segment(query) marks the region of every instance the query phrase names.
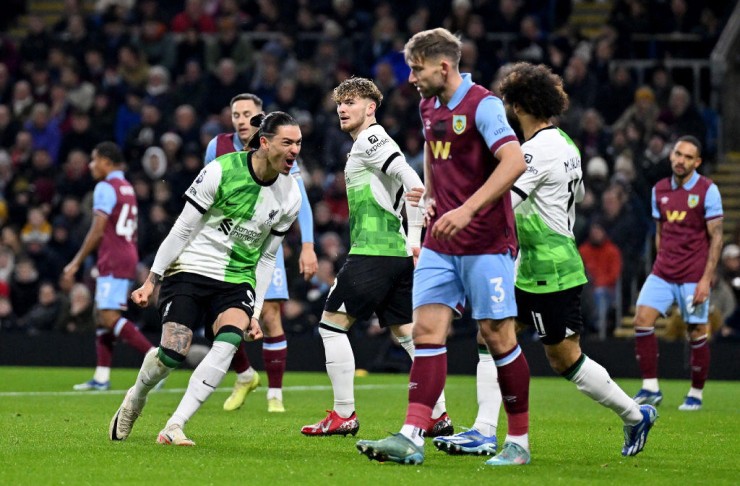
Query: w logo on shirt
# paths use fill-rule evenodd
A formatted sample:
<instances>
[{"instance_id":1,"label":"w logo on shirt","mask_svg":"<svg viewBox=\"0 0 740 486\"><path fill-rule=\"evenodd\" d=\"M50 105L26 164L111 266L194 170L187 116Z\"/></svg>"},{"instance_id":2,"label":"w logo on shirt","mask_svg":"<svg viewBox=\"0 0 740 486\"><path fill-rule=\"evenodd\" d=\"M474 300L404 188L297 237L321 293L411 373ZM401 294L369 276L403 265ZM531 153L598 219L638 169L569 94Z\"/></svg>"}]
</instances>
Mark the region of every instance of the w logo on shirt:
<instances>
[{"instance_id":1,"label":"w logo on shirt","mask_svg":"<svg viewBox=\"0 0 740 486\"><path fill-rule=\"evenodd\" d=\"M434 159L448 159L450 151L451 145L449 141L445 142L439 141L430 141L429 143Z\"/></svg>"},{"instance_id":2,"label":"w logo on shirt","mask_svg":"<svg viewBox=\"0 0 740 486\"><path fill-rule=\"evenodd\" d=\"M225 234L225 235L229 235L232 229L233 225L233 220L230 218L225 218L220 224L218 230Z\"/></svg>"},{"instance_id":3,"label":"w logo on shirt","mask_svg":"<svg viewBox=\"0 0 740 486\"><path fill-rule=\"evenodd\" d=\"M666 213L666 217L669 223L682 222L685 218L687 213L686 211L682 211L674 210L676 211L667 210Z\"/></svg>"}]
</instances>

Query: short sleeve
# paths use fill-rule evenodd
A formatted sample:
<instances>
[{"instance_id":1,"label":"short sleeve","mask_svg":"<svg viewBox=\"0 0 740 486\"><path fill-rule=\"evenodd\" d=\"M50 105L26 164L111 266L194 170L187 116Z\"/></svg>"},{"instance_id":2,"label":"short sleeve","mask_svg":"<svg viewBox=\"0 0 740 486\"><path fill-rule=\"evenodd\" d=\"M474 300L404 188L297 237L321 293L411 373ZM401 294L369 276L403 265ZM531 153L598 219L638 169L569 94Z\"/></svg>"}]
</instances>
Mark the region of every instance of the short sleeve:
<instances>
[{"instance_id":1,"label":"short sleeve","mask_svg":"<svg viewBox=\"0 0 740 486\"><path fill-rule=\"evenodd\" d=\"M506 115L503 103L500 99L492 96L489 96L481 100L476 110L475 121L477 129L481 134L492 153L496 153L499 148L506 143L518 140L514 131L509 124Z\"/></svg>"},{"instance_id":2,"label":"short sleeve","mask_svg":"<svg viewBox=\"0 0 740 486\"><path fill-rule=\"evenodd\" d=\"M660 218L660 213L659 209L657 205L656 190L653 186L651 196L651 200L652 216L654 220L659 220Z\"/></svg>"},{"instance_id":3,"label":"short sleeve","mask_svg":"<svg viewBox=\"0 0 740 486\"><path fill-rule=\"evenodd\" d=\"M222 170L220 163L212 163L203 168L199 174L187 190L183 196L190 203L202 214L208 211L214 201L215 196L221 180Z\"/></svg>"},{"instance_id":4,"label":"short sleeve","mask_svg":"<svg viewBox=\"0 0 740 486\"><path fill-rule=\"evenodd\" d=\"M355 150L363 153L360 159L367 167L372 167L385 173L391 162L396 158L402 155L398 146L394 140L383 130L366 130L357 140Z\"/></svg>"},{"instance_id":5,"label":"short sleeve","mask_svg":"<svg viewBox=\"0 0 740 486\"><path fill-rule=\"evenodd\" d=\"M208 165L211 162L216 158L217 138L218 137L214 137L208 144L205 152L204 159L204 165Z\"/></svg>"},{"instance_id":6,"label":"short sleeve","mask_svg":"<svg viewBox=\"0 0 740 486\"><path fill-rule=\"evenodd\" d=\"M96 184L93 194L93 210L102 212L108 215L110 215L117 201L117 198L115 190L112 185L105 181L101 181Z\"/></svg>"},{"instance_id":7,"label":"short sleeve","mask_svg":"<svg viewBox=\"0 0 740 486\"><path fill-rule=\"evenodd\" d=\"M533 190L541 183L542 179L546 176L547 162L543 156L539 156L534 149L525 145L522 147L524 154L524 158L527 165L527 169L517 180L514 185L514 190L522 199L526 199Z\"/></svg>"},{"instance_id":8,"label":"short sleeve","mask_svg":"<svg viewBox=\"0 0 740 486\"><path fill-rule=\"evenodd\" d=\"M714 219L723 216L723 210L720 192L716 184L712 184L708 189L705 198L705 220Z\"/></svg>"}]
</instances>

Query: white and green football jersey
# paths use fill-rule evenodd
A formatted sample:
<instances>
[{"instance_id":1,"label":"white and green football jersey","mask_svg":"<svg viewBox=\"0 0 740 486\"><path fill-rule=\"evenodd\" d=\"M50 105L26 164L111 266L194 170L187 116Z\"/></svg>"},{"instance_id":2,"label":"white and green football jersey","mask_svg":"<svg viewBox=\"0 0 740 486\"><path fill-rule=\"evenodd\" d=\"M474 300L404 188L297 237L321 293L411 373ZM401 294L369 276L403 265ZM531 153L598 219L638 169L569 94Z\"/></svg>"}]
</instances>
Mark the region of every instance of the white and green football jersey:
<instances>
[{"instance_id":1,"label":"white and green football jersey","mask_svg":"<svg viewBox=\"0 0 740 486\"><path fill-rule=\"evenodd\" d=\"M587 282L584 267L576 245L573 230L575 218L575 203L581 201L585 192L582 179L581 159L579 151L568 135L557 127L549 127L538 132L522 146L528 170L515 182L513 189L523 200L514 210L518 237L521 251L516 281L517 288L534 293L549 293L568 289Z\"/></svg>"},{"instance_id":2,"label":"white and green football jersey","mask_svg":"<svg viewBox=\"0 0 740 486\"><path fill-rule=\"evenodd\" d=\"M262 254L262 246L269 234L285 234L296 218L301 204L301 194L294 177L282 174L269 184L259 180L254 174L251 163L252 152L234 152L219 157L202 169L199 175L183 196L204 215L179 257L168 267L165 276L180 272L191 272L225 282L240 283L247 282L256 287L255 269Z\"/></svg>"},{"instance_id":3,"label":"white and green football jersey","mask_svg":"<svg viewBox=\"0 0 740 486\"><path fill-rule=\"evenodd\" d=\"M406 237L402 223L401 211L404 203L402 182L386 173L387 167L398 157L403 157L400 148L380 124L373 124L359 134L351 149L345 168L345 178L349 209L350 236L351 242L350 254L360 255L405 257L411 254L407 248Z\"/></svg>"}]
</instances>

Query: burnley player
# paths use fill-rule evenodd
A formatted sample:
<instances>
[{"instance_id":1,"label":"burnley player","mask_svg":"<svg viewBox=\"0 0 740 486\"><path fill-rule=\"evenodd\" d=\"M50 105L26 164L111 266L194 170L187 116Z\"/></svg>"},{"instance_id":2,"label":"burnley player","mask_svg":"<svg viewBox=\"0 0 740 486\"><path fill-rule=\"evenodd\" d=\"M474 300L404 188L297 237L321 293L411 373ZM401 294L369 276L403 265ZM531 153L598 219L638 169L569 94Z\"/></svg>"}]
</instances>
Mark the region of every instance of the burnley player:
<instances>
[{"instance_id":1,"label":"burnley player","mask_svg":"<svg viewBox=\"0 0 740 486\"><path fill-rule=\"evenodd\" d=\"M654 330L655 321L660 314L664 314L674 302L678 305L683 319L688 325L688 334L690 345L691 387L679 410L694 411L702 409L703 390L708 374L710 354L707 338L710 286L721 253L723 232L723 212L721 198L718 188L712 181L696 172L702 161L700 143L694 136L683 136L678 139L669 155L673 175L660 181L652 188L652 214L657 223L656 240L657 255L651 272L641 290L637 302L637 311L634 321L636 355L643 380L642 387L634 398L638 403L659 405L663 397L659 387L657 370L658 356L658 345Z\"/></svg>"},{"instance_id":2,"label":"burnley player","mask_svg":"<svg viewBox=\"0 0 740 486\"><path fill-rule=\"evenodd\" d=\"M269 385L267 394L268 412L284 412L282 385L286 365L287 351L287 343L282 325L280 302L289 299L288 283L282 246L276 256L275 268L265 298L261 319L264 334L262 355ZM257 96L250 93L243 93L235 96L230 103L234 133L221 133L210 141L206 150L204 164L208 164L221 155L244 150L259 128L250 123L252 117L262 112L263 101ZM298 217L301 234L302 248L299 259L299 270L308 281L317 271L317 258L314 250L313 229L313 216L297 162L289 173L297 180L302 196L302 202ZM244 342L235 354L232 364L237 376L232 392L223 405L224 410L231 411L236 410L242 406L248 394L256 388L260 382L258 373L251 367Z\"/></svg>"},{"instance_id":3,"label":"burnley player","mask_svg":"<svg viewBox=\"0 0 740 486\"><path fill-rule=\"evenodd\" d=\"M132 322L122 316L122 311L127 309L128 295L136 275L136 266L138 262L137 239L137 224L138 208L133 186L125 179L123 171L124 159L119 148L113 142L102 142L95 147L91 155L90 171L94 179L98 180L93 193L93 221L80 249L63 271L63 279L73 280L84 260L97 249L97 267L99 275L96 280L95 302L96 312L96 342L97 364L92 380L73 386L74 390L108 390L110 386L110 373L114 345L119 339L144 354L154 347Z\"/></svg>"},{"instance_id":4,"label":"burnley player","mask_svg":"<svg viewBox=\"0 0 740 486\"><path fill-rule=\"evenodd\" d=\"M623 421L624 436L623 455L636 455L643 449L649 431L657 417L656 409L650 405L640 406L617 385L603 367L585 355L580 349L580 336L583 325L581 313L581 291L587 280L583 263L577 248L573 231L576 216L575 203L582 200L584 192L580 153L570 137L549 122L567 109L568 100L561 78L544 65L519 63L512 66L503 78L499 89L510 124L522 134L525 141L522 146L529 169L512 186L512 197L520 246L520 258L516 281L516 298L520 321L536 329L552 369L576 385L578 389L593 400L615 412ZM475 444L486 440L474 426L468 431L449 437L437 437L433 442L437 448L453 454L479 452Z\"/></svg>"},{"instance_id":5,"label":"burnley player","mask_svg":"<svg viewBox=\"0 0 740 486\"><path fill-rule=\"evenodd\" d=\"M447 30L439 28L416 33L405 46L405 58L411 70L409 78L421 95L420 110L425 140L425 180L426 208L430 221L414 275L413 306L415 357L410 375L409 402L405 422L399 433L378 441L358 441L357 448L372 459L418 465L424 461L424 432L436 400L444 387L447 371L446 338L453 319L470 298L473 318L478 321L480 333L493 357L508 419L508 434L501 451L485 463L493 466L526 464L530 462L528 431L529 427L529 367L516 339L514 318L517 314L514 292L514 267L517 245L509 188L526 169L523 153L514 132L507 122L502 102L484 88L472 82L470 76L459 72L461 41Z\"/></svg>"}]
</instances>

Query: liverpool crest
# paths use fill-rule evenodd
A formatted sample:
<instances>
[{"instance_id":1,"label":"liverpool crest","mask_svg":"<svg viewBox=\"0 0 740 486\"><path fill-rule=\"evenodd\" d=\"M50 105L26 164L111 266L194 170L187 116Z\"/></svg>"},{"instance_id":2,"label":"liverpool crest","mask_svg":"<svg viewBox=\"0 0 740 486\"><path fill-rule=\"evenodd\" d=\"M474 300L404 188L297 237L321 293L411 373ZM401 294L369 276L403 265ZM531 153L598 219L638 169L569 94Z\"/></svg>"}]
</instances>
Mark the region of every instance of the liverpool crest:
<instances>
[{"instance_id":1,"label":"liverpool crest","mask_svg":"<svg viewBox=\"0 0 740 486\"><path fill-rule=\"evenodd\" d=\"M695 208L699 203L700 198L699 195L694 194L690 194L688 197L688 204L689 208Z\"/></svg>"},{"instance_id":2,"label":"liverpool crest","mask_svg":"<svg viewBox=\"0 0 740 486\"><path fill-rule=\"evenodd\" d=\"M459 135L463 133L466 127L466 115L453 115L452 126L453 124L453 129L454 133Z\"/></svg>"}]
</instances>

